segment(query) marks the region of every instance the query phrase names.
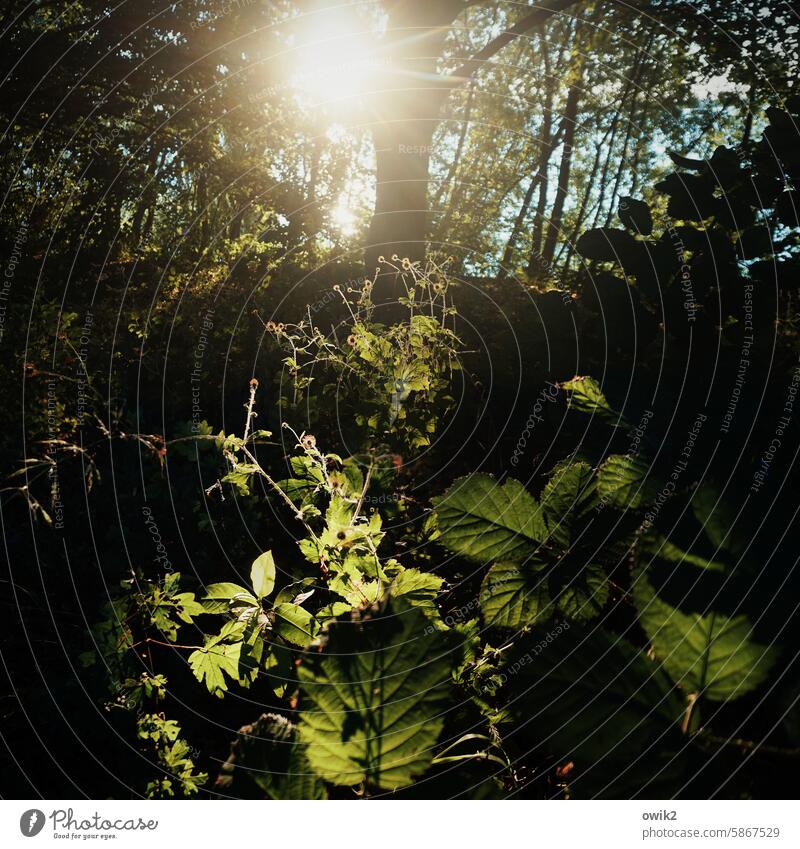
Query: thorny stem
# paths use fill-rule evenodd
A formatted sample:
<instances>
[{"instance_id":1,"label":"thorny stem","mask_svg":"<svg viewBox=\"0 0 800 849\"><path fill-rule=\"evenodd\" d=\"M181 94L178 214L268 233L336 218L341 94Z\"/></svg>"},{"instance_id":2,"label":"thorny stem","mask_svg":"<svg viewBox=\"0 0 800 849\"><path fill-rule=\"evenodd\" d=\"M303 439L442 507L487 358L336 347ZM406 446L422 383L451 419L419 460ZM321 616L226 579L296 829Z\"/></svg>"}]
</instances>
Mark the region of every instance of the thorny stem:
<instances>
[{"instance_id":1,"label":"thorny stem","mask_svg":"<svg viewBox=\"0 0 800 849\"><path fill-rule=\"evenodd\" d=\"M250 430L252 421L257 414L254 411L255 398L258 385L256 378L252 378L250 382L250 392L248 402L246 406L247 412L243 441L246 443L249 437Z\"/></svg>"},{"instance_id":2,"label":"thorny stem","mask_svg":"<svg viewBox=\"0 0 800 849\"><path fill-rule=\"evenodd\" d=\"M317 543L319 541L313 530L308 524L303 516L302 512L298 510L296 506L282 489L262 467L256 458L246 446L242 446L242 451L251 462L255 468L255 472L265 479L269 485L284 501L289 507L296 518L301 521L308 532Z\"/></svg>"},{"instance_id":3,"label":"thorny stem","mask_svg":"<svg viewBox=\"0 0 800 849\"><path fill-rule=\"evenodd\" d=\"M353 516L354 521L357 518L362 507L364 499L370 483L375 463L374 457L371 457L365 478L363 487L358 499Z\"/></svg>"},{"instance_id":4,"label":"thorny stem","mask_svg":"<svg viewBox=\"0 0 800 849\"><path fill-rule=\"evenodd\" d=\"M765 745L760 742L737 738L728 738L707 733L702 731L697 733L696 738L722 747L734 747L745 753L758 754L793 759L800 758L800 747L787 749L772 745Z\"/></svg>"},{"instance_id":5,"label":"thorny stem","mask_svg":"<svg viewBox=\"0 0 800 849\"><path fill-rule=\"evenodd\" d=\"M254 414L253 409L258 382L254 377L250 383L250 395L247 407L247 418L244 438L241 450L245 456L251 463L255 473L260 475L268 484L272 490L282 498L297 519L301 521L309 535L318 543L319 539L305 519L302 513L291 500L285 492L263 468L256 457L244 443L248 440L251 421ZM226 452L226 457L234 467L239 464L234 453ZM217 487L218 483L209 488L208 492Z\"/></svg>"}]
</instances>

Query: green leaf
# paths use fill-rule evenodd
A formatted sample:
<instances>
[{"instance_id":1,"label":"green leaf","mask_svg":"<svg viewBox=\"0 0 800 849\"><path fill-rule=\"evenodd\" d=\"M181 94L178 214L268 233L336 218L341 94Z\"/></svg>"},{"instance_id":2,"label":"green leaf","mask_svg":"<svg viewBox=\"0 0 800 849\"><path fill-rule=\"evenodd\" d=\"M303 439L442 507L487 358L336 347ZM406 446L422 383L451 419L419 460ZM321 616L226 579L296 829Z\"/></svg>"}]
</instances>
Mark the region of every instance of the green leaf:
<instances>
[{"instance_id":1,"label":"green leaf","mask_svg":"<svg viewBox=\"0 0 800 849\"><path fill-rule=\"evenodd\" d=\"M251 495L250 484L253 473L253 469L249 470L244 467L238 467L227 473L220 481L231 484L241 496L247 496Z\"/></svg>"},{"instance_id":2,"label":"green leaf","mask_svg":"<svg viewBox=\"0 0 800 849\"><path fill-rule=\"evenodd\" d=\"M291 648L276 641L268 645L268 650L264 664L265 676L268 685L279 698L284 696L289 685L294 679L294 664Z\"/></svg>"},{"instance_id":3,"label":"green leaf","mask_svg":"<svg viewBox=\"0 0 800 849\"><path fill-rule=\"evenodd\" d=\"M194 616L199 615L205 612L203 605L195 599L194 593L186 592L174 596L174 600L178 606L176 611L179 618L187 624L192 624Z\"/></svg>"},{"instance_id":4,"label":"green leaf","mask_svg":"<svg viewBox=\"0 0 800 849\"><path fill-rule=\"evenodd\" d=\"M690 693L698 693L712 701L733 700L757 688L765 679L777 658L777 648L756 641L750 619L743 613L728 615L709 609L699 612L679 610L658 596L645 570L640 569L634 578L633 597L639 612L640 623L650 638L654 652L674 681ZM696 568L687 561L683 568Z\"/></svg>"},{"instance_id":5,"label":"green leaf","mask_svg":"<svg viewBox=\"0 0 800 849\"><path fill-rule=\"evenodd\" d=\"M547 536L546 526L537 502L517 480L510 479L501 485L490 475L478 474L458 480L443 496L433 498L439 533L438 540L453 552L483 563L495 560L521 561L535 552L539 545Z\"/></svg>"},{"instance_id":6,"label":"green leaf","mask_svg":"<svg viewBox=\"0 0 800 849\"><path fill-rule=\"evenodd\" d=\"M377 601L383 594L383 586L381 581L368 579L359 574L352 576L341 574L333 577L328 584L330 591L337 594L346 600L350 607L357 607Z\"/></svg>"},{"instance_id":7,"label":"green leaf","mask_svg":"<svg viewBox=\"0 0 800 849\"><path fill-rule=\"evenodd\" d=\"M208 613L227 613L234 606L238 604L245 606L258 606L258 602L247 589L236 584L228 582L221 582L207 586L202 601L203 609Z\"/></svg>"},{"instance_id":8,"label":"green leaf","mask_svg":"<svg viewBox=\"0 0 800 849\"><path fill-rule=\"evenodd\" d=\"M324 783L315 775L308 762L304 745L297 741L296 725L279 714L269 713L261 715L257 721L240 729L231 749L231 755L224 765L217 783L218 788L229 792L235 785L236 795L248 795L241 793L240 786L243 781L253 781L272 800L308 799L315 800L327 798Z\"/></svg>"},{"instance_id":9,"label":"green leaf","mask_svg":"<svg viewBox=\"0 0 800 849\"><path fill-rule=\"evenodd\" d=\"M283 587L275 596L275 604L290 602L300 604L308 598L316 586L316 582L314 578L304 578Z\"/></svg>"},{"instance_id":10,"label":"green leaf","mask_svg":"<svg viewBox=\"0 0 800 849\"><path fill-rule=\"evenodd\" d=\"M595 378L577 376L561 384L561 388L570 392L569 406L579 412L592 415L596 415L613 424L624 425L626 423L623 417L611 407Z\"/></svg>"},{"instance_id":11,"label":"green leaf","mask_svg":"<svg viewBox=\"0 0 800 849\"><path fill-rule=\"evenodd\" d=\"M317 611L315 615L318 621L322 624L326 623L330 619L336 618L351 611L352 607L349 603L342 601L335 601L330 604L325 606Z\"/></svg>"},{"instance_id":12,"label":"green leaf","mask_svg":"<svg viewBox=\"0 0 800 849\"><path fill-rule=\"evenodd\" d=\"M257 598L262 599L268 597L274 588L276 575L276 567L271 551L267 551L259 556L252 564L250 576L253 589Z\"/></svg>"},{"instance_id":13,"label":"green leaf","mask_svg":"<svg viewBox=\"0 0 800 849\"><path fill-rule=\"evenodd\" d=\"M288 642L301 647L305 647L316 638L320 628L319 624L311 614L300 606L290 603L280 603L272 611L274 618L273 631Z\"/></svg>"},{"instance_id":14,"label":"green leaf","mask_svg":"<svg viewBox=\"0 0 800 849\"><path fill-rule=\"evenodd\" d=\"M608 582L604 570L599 565L591 563L582 564L578 561L572 564L561 563L561 568L553 571L550 582L551 592L559 610L570 619L579 620L588 620L598 615L608 600Z\"/></svg>"},{"instance_id":15,"label":"green leaf","mask_svg":"<svg viewBox=\"0 0 800 849\"><path fill-rule=\"evenodd\" d=\"M310 496L313 495L319 485L318 483L292 478L278 481L276 485L286 494L289 499L296 503L301 503Z\"/></svg>"},{"instance_id":16,"label":"green leaf","mask_svg":"<svg viewBox=\"0 0 800 849\"><path fill-rule=\"evenodd\" d=\"M442 578L429 573L410 568L402 571L396 576L392 584L391 592L394 597L403 597L410 604L422 610L428 615L434 618L438 618L438 609L436 605L436 600L444 582Z\"/></svg>"},{"instance_id":17,"label":"green leaf","mask_svg":"<svg viewBox=\"0 0 800 849\"><path fill-rule=\"evenodd\" d=\"M322 654L314 654L297 669L304 697L300 736L305 743L312 768L322 777L336 785L354 785L366 781L369 785L392 790L409 784L427 770L444 723L444 709L451 696L451 672L458 659L460 639L452 633L429 629L429 621L421 610L408 606L402 599L388 599L381 610L351 614L326 625L325 649Z\"/></svg>"},{"instance_id":18,"label":"green leaf","mask_svg":"<svg viewBox=\"0 0 800 849\"><path fill-rule=\"evenodd\" d=\"M636 458L628 455L612 455L600 466L597 476L598 491L602 502L621 510L642 508L652 504L658 493L658 485L655 481L647 464Z\"/></svg>"},{"instance_id":19,"label":"green leaf","mask_svg":"<svg viewBox=\"0 0 800 849\"><path fill-rule=\"evenodd\" d=\"M690 564L711 572L723 573L727 570L723 562L710 560L700 555L696 555L685 551L665 538L652 532L642 536L637 546L639 552L649 554L661 560L676 564Z\"/></svg>"},{"instance_id":20,"label":"green leaf","mask_svg":"<svg viewBox=\"0 0 800 849\"><path fill-rule=\"evenodd\" d=\"M563 548L568 548L579 535L593 509L598 503L595 480L589 463L568 461L557 466L551 476L541 495L541 507L548 529L550 538Z\"/></svg>"},{"instance_id":21,"label":"green leaf","mask_svg":"<svg viewBox=\"0 0 800 849\"><path fill-rule=\"evenodd\" d=\"M228 689L225 674L235 680L239 679L239 666L242 643L236 643L216 645L196 650L188 658L189 664L197 680L205 684L212 694L221 698Z\"/></svg>"},{"instance_id":22,"label":"green leaf","mask_svg":"<svg viewBox=\"0 0 800 849\"><path fill-rule=\"evenodd\" d=\"M748 548L756 532L750 517L744 511L737 514L732 510L728 502L724 501L719 491L713 485L705 484L697 489L692 499L692 507L694 515L703 528L705 534L716 549L722 549L738 556Z\"/></svg>"},{"instance_id":23,"label":"green leaf","mask_svg":"<svg viewBox=\"0 0 800 849\"><path fill-rule=\"evenodd\" d=\"M545 565L541 562L533 563L529 561L522 566L506 562L497 563L489 570L482 583L479 599L485 625L517 630L549 617L553 611L549 593L547 575L541 568Z\"/></svg>"},{"instance_id":24,"label":"green leaf","mask_svg":"<svg viewBox=\"0 0 800 849\"><path fill-rule=\"evenodd\" d=\"M673 788L685 765L676 755L683 745L678 725L684 708L663 671L627 642L599 627L588 628L571 623L537 627L503 656L503 663L488 680L491 686L502 684L497 694L515 726L530 727L542 751L552 755L556 763L572 759L576 767L570 777L570 794L580 797L630 798L634 795L659 799L659 787Z\"/></svg>"}]
</instances>

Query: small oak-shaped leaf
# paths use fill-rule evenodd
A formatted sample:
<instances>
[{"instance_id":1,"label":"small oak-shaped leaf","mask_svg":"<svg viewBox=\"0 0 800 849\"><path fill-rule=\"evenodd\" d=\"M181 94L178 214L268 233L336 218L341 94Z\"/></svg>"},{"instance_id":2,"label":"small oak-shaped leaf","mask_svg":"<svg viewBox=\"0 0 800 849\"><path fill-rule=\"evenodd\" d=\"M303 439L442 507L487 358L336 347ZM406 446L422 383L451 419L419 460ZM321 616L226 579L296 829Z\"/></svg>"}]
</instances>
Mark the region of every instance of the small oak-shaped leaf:
<instances>
[{"instance_id":1,"label":"small oak-shaped leaf","mask_svg":"<svg viewBox=\"0 0 800 849\"><path fill-rule=\"evenodd\" d=\"M224 673L236 680L238 679L242 642L216 645L196 650L189 656L188 662L195 676L201 683L205 683L209 691L214 695L222 698L228 688Z\"/></svg>"}]
</instances>

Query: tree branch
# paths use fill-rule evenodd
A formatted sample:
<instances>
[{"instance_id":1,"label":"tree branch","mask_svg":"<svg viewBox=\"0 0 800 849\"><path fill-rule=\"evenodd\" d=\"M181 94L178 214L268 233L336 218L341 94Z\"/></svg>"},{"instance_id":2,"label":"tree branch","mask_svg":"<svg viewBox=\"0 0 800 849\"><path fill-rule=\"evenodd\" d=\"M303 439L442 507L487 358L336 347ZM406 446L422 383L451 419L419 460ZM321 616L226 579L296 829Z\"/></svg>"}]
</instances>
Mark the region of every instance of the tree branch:
<instances>
[{"instance_id":1,"label":"tree branch","mask_svg":"<svg viewBox=\"0 0 800 849\"><path fill-rule=\"evenodd\" d=\"M490 58L506 45L519 36L544 23L557 13L575 4L578 0L553 0L545 5L538 6L514 25L500 34L465 62L461 67L445 78L446 85L456 86L471 78L480 67Z\"/></svg>"}]
</instances>

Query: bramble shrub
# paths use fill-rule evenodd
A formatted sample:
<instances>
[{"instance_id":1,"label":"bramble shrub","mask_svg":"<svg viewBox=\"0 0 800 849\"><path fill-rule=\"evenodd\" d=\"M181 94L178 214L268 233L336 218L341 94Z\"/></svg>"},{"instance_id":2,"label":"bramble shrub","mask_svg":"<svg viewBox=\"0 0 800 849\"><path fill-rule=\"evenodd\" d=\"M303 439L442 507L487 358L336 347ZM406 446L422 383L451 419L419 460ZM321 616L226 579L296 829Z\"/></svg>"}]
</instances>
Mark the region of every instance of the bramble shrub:
<instances>
[{"instance_id":1,"label":"bramble shrub","mask_svg":"<svg viewBox=\"0 0 800 849\"><path fill-rule=\"evenodd\" d=\"M791 544L764 517L764 508L745 509L717 482L743 454L752 462L763 453L773 424L764 425L744 450L723 437L753 422L746 413L754 392L778 410L797 386L793 315L799 230L796 213L797 154L782 129L791 115L775 110L763 141L742 152L721 148L707 162L675 158L679 169L654 188L667 196L667 223L656 237L658 200L623 199L618 215L624 227L585 232L576 249L594 268L577 274L570 304L593 363L599 326L608 337L607 369L555 381L549 406L562 415L570 448L533 474L516 453L513 475L484 472L479 439L473 443L473 468L449 467L449 447L433 444L455 408L453 381L470 356L460 338L453 275L446 263L389 262L403 289L393 322L380 323L371 281L335 290L346 318L328 333L310 309L290 323L271 318L263 326L280 358L274 382L259 374L246 389L242 427L218 433L205 421L170 438L136 435L137 444L180 481L199 474L203 490L185 498L202 534L224 537L231 515L243 514L258 540L235 539L203 574L172 564L160 577L137 561L110 601L82 662L111 680L107 710L135 717L135 737L149 756L148 796L192 795L202 792L281 799L396 795L450 797L668 797L701 793L711 764L739 769L743 756L782 758L796 749L796 716L772 693L786 647L797 641L792 598ZM749 357L752 350L774 350L775 375L741 389L735 417L729 413L732 381L720 391L707 372ZM216 720L241 726L221 769L193 737L190 705L196 702ZM769 748L744 738L743 726L759 739L778 729ZM766 534L779 541L767 563L761 555ZM46 498L29 489L24 496L40 512ZM56 461L51 454L28 465L47 471ZM129 431L121 424L103 436L125 440ZM436 450L437 475L419 459ZM786 171L774 170L776 150ZM71 453L65 440L55 456Z\"/></svg>"}]
</instances>

